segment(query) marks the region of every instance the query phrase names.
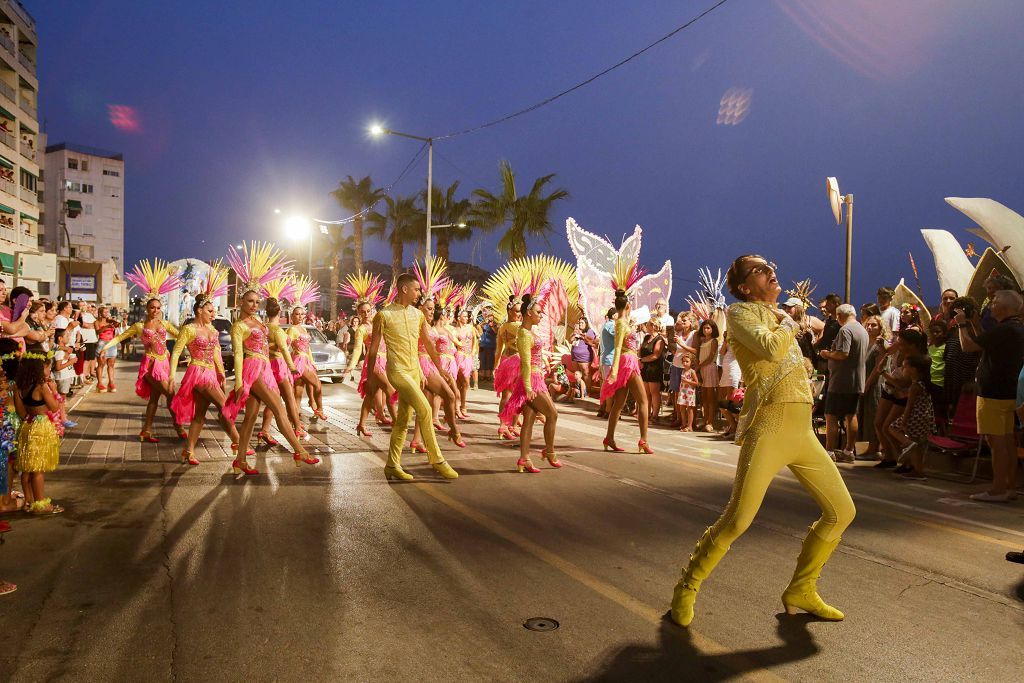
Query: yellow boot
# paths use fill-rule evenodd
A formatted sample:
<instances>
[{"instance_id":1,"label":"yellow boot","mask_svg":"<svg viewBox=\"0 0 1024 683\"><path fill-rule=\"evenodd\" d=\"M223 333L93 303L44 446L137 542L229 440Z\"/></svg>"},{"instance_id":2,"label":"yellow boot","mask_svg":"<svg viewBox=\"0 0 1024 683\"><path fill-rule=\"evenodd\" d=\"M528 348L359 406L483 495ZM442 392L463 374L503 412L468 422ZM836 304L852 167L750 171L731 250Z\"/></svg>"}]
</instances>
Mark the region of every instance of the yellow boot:
<instances>
[{"instance_id":1,"label":"yellow boot","mask_svg":"<svg viewBox=\"0 0 1024 683\"><path fill-rule=\"evenodd\" d=\"M716 544L708 528L697 543L694 552L690 557L690 562L674 589L671 611L671 617L674 622L682 626L689 626L695 613L693 609L697 593L702 582L710 573L730 548Z\"/></svg>"},{"instance_id":2,"label":"yellow boot","mask_svg":"<svg viewBox=\"0 0 1024 683\"><path fill-rule=\"evenodd\" d=\"M445 479L457 479L459 475L445 460L442 459L438 461L431 463L433 469Z\"/></svg>"},{"instance_id":3,"label":"yellow boot","mask_svg":"<svg viewBox=\"0 0 1024 683\"><path fill-rule=\"evenodd\" d=\"M798 610L803 610L821 619L832 621L842 621L845 615L839 610L825 603L816 591L816 582L820 575L825 564L838 545L841 539L836 539L830 542L820 538L812 528L804 540L795 571L790 584L782 596L782 601L787 613L791 615L796 614Z\"/></svg>"}]
</instances>

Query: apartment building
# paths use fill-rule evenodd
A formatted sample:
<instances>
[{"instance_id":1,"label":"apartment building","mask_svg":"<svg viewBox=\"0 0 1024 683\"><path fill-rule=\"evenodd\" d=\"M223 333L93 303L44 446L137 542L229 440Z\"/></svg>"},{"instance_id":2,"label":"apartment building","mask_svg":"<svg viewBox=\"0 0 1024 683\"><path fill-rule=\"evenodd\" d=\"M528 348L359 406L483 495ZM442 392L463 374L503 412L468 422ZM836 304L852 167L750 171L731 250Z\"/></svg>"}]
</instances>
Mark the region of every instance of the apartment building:
<instances>
[{"instance_id":1,"label":"apartment building","mask_svg":"<svg viewBox=\"0 0 1024 683\"><path fill-rule=\"evenodd\" d=\"M58 254L58 295L76 297L116 303L120 297L111 288L112 283L123 282L124 266L124 160L122 154L68 142L46 146L45 161L47 189L44 195L45 228L42 243L45 251Z\"/></svg>"},{"instance_id":2,"label":"apartment building","mask_svg":"<svg viewBox=\"0 0 1024 683\"><path fill-rule=\"evenodd\" d=\"M35 268L18 268L19 255L37 255L41 252L40 207L39 197L42 156L40 152L40 131L37 112L39 87L36 72L38 41L34 19L17 0L0 0L0 267L9 286L20 276L38 277ZM35 289L39 288L40 280L28 279L20 283Z\"/></svg>"}]
</instances>

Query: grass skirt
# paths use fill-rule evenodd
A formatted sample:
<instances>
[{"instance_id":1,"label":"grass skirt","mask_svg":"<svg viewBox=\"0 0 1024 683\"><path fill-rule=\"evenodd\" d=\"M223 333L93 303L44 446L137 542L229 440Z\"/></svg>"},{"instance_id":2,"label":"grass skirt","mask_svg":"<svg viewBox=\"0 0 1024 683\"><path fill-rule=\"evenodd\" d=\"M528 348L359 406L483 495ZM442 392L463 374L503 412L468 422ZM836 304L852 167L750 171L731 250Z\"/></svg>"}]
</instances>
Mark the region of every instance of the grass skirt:
<instances>
[{"instance_id":1,"label":"grass skirt","mask_svg":"<svg viewBox=\"0 0 1024 683\"><path fill-rule=\"evenodd\" d=\"M170 375L170 368L169 361L166 355L161 360L154 359L148 355L144 355L139 367L135 388L136 395L144 399L149 399L151 395L151 388L146 379L147 374L151 375L154 380L158 382L162 382L168 379Z\"/></svg>"},{"instance_id":2,"label":"grass skirt","mask_svg":"<svg viewBox=\"0 0 1024 683\"><path fill-rule=\"evenodd\" d=\"M601 385L600 398L602 402L608 399L619 389L626 387L629 380L633 375L640 376L640 365L638 356L631 353L623 353L620 357L620 361L616 381L612 382L609 378Z\"/></svg>"},{"instance_id":3,"label":"grass skirt","mask_svg":"<svg viewBox=\"0 0 1024 683\"><path fill-rule=\"evenodd\" d=\"M221 382L219 377L214 369L191 364L187 368L180 384L170 404L171 409L175 416L176 423L180 425L189 425L195 417L195 401L194 392L195 388L212 387L219 387Z\"/></svg>"},{"instance_id":4,"label":"grass skirt","mask_svg":"<svg viewBox=\"0 0 1024 683\"><path fill-rule=\"evenodd\" d=\"M228 421L234 422L247 401L252 387L258 380L262 380L268 391L279 394L278 386L268 360L263 358L253 356L243 359L242 384L240 391L232 391L228 397L224 407L221 412Z\"/></svg>"},{"instance_id":5,"label":"grass skirt","mask_svg":"<svg viewBox=\"0 0 1024 683\"><path fill-rule=\"evenodd\" d=\"M54 425L50 418L45 415L36 415L31 417L23 423L19 432L18 441L17 457L18 469L23 472L50 472L56 469L59 462L60 438Z\"/></svg>"}]
</instances>

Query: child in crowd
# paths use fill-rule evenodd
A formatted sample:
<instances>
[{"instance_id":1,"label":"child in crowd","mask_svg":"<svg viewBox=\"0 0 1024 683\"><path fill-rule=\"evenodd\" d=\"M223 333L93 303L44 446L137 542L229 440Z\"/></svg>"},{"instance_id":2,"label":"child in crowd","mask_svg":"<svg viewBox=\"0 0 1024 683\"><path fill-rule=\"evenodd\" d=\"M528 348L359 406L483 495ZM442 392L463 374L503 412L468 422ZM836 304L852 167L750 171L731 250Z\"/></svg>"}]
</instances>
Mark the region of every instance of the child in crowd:
<instances>
[{"instance_id":1,"label":"child in crowd","mask_svg":"<svg viewBox=\"0 0 1024 683\"><path fill-rule=\"evenodd\" d=\"M696 399L699 380L696 372L693 368L693 355L685 352L681 361L681 373L679 377L679 387L676 396L676 407L677 417L681 425L679 430L685 432L692 431L695 410L697 403Z\"/></svg>"},{"instance_id":2,"label":"child in crowd","mask_svg":"<svg viewBox=\"0 0 1024 683\"><path fill-rule=\"evenodd\" d=\"M18 433L17 450L18 469L21 473L21 482L30 512L37 515L50 515L62 513L64 509L45 496L44 483L45 473L56 470L59 461L60 437L51 415L60 415L61 407L48 381L47 372L47 354L38 347L33 347L22 356L18 369L14 394L17 410L24 423Z\"/></svg>"},{"instance_id":3,"label":"child in crowd","mask_svg":"<svg viewBox=\"0 0 1024 683\"><path fill-rule=\"evenodd\" d=\"M903 414L892 423L889 428L891 438L900 446L902 458L910 457L910 464L900 464L894 471L909 480L926 480L923 463L928 438L934 431L934 411L930 392L928 386L930 382L930 362L928 356L916 355L908 355L903 361L903 370L905 375L911 382L907 398L907 404Z\"/></svg>"},{"instance_id":4,"label":"child in crowd","mask_svg":"<svg viewBox=\"0 0 1024 683\"><path fill-rule=\"evenodd\" d=\"M0 470L0 512L9 512L21 510L24 504L24 495L14 488L17 438L20 420L15 409L14 386L12 379L17 371L19 360L20 348L17 340L3 337L0 341L0 412L0 462L3 466Z\"/></svg>"},{"instance_id":5,"label":"child in crowd","mask_svg":"<svg viewBox=\"0 0 1024 683\"><path fill-rule=\"evenodd\" d=\"M940 320L935 320L930 323L928 330L928 350L931 361L929 388L936 417L937 428L941 434L945 434L948 418L948 408L946 400L945 381L945 361L944 357L948 335L948 328L946 323Z\"/></svg>"},{"instance_id":6,"label":"child in crowd","mask_svg":"<svg viewBox=\"0 0 1024 683\"><path fill-rule=\"evenodd\" d=\"M77 356L72 348L67 345L68 332L64 330L57 330L54 338L55 350L53 359L52 374L57 394L61 396L62 405L71 392L71 386L75 376L74 367L77 360ZM63 423L64 428L70 429L75 427L78 423L65 419Z\"/></svg>"}]
</instances>

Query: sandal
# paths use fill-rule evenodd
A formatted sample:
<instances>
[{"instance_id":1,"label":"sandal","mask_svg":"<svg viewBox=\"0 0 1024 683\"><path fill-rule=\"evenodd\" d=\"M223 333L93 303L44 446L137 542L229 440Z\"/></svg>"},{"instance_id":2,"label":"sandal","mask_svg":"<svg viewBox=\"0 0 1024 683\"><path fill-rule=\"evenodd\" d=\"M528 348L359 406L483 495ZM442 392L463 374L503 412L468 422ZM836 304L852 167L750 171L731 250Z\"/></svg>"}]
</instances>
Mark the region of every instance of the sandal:
<instances>
[{"instance_id":1,"label":"sandal","mask_svg":"<svg viewBox=\"0 0 1024 683\"><path fill-rule=\"evenodd\" d=\"M65 511L61 506L53 504L51 499L47 498L33 503L30 507L30 512L34 515L45 516L61 514Z\"/></svg>"},{"instance_id":2,"label":"sandal","mask_svg":"<svg viewBox=\"0 0 1024 683\"><path fill-rule=\"evenodd\" d=\"M12 583L4 581L0 581L0 595L4 595L12 593L17 590L17 586Z\"/></svg>"}]
</instances>

